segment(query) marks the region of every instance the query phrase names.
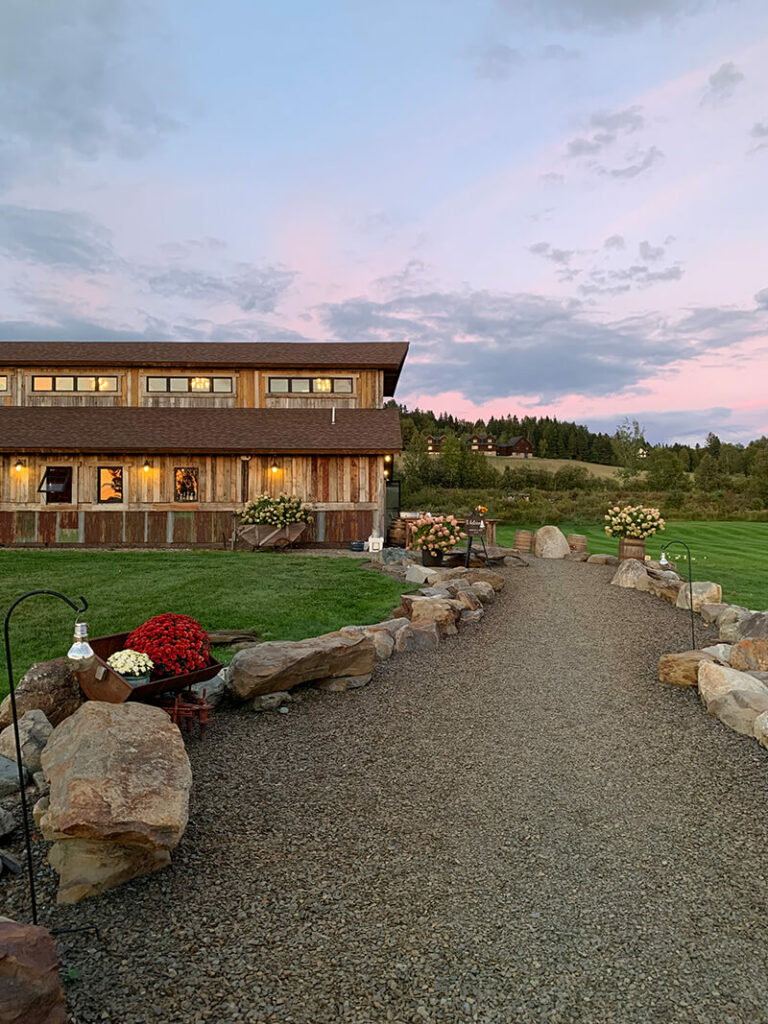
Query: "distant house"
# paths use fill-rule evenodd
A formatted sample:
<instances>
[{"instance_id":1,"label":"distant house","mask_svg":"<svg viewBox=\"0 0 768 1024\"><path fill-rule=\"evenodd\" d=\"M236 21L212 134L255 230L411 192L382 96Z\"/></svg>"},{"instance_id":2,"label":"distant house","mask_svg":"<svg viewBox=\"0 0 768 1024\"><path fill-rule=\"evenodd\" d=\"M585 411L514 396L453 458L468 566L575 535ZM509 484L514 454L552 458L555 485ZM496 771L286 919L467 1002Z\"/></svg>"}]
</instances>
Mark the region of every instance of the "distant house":
<instances>
[{"instance_id":1,"label":"distant house","mask_svg":"<svg viewBox=\"0 0 768 1024\"><path fill-rule=\"evenodd\" d=\"M533 457L534 451L533 446L527 438L520 436L509 438L507 442L496 444L496 454L501 457L528 458Z\"/></svg>"},{"instance_id":2,"label":"distant house","mask_svg":"<svg viewBox=\"0 0 768 1024\"><path fill-rule=\"evenodd\" d=\"M497 444L495 438L491 435L482 435L474 434L469 438L469 443L471 450L482 454L493 455L497 454Z\"/></svg>"},{"instance_id":3,"label":"distant house","mask_svg":"<svg viewBox=\"0 0 768 1024\"><path fill-rule=\"evenodd\" d=\"M427 453L430 454L439 454L441 449L442 444L445 440L447 435L428 435L426 439Z\"/></svg>"}]
</instances>

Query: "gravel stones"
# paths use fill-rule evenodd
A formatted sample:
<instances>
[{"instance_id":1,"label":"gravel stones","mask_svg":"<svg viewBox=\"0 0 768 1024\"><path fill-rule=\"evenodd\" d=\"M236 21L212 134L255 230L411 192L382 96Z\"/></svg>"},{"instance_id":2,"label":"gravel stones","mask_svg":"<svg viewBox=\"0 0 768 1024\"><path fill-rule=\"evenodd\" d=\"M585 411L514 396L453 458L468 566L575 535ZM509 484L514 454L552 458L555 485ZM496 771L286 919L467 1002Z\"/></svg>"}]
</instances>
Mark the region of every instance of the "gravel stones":
<instances>
[{"instance_id":1,"label":"gravel stones","mask_svg":"<svg viewBox=\"0 0 768 1024\"><path fill-rule=\"evenodd\" d=\"M768 915L759 896L765 861L765 752L703 714L697 695L657 684L657 660L685 638L689 613L609 585L610 568L536 560L486 611L484 622L433 648L377 666L370 686L332 699L312 691L284 717L234 709L214 715L206 742L188 742L195 775L190 824L169 871L136 880L84 905L52 907L49 869L40 871L41 915L52 927L96 923L102 935L61 936L62 957L83 969L82 981L67 990L74 1022L129 1024L460 1024L647 1024L651 1020L688 1024L763 1022ZM23 893L23 882L10 881L3 892Z\"/></svg>"}]
</instances>

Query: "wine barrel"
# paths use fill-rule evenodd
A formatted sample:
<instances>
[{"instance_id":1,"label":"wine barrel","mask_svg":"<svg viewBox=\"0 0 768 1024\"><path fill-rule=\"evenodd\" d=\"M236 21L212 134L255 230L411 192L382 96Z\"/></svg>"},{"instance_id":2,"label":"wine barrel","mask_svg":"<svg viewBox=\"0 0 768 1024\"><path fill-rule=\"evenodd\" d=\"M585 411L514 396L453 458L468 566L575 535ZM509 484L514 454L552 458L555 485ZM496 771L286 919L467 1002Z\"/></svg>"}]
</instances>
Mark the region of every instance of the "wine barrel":
<instances>
[{"instance_id":1,"label":"wine barrel","mask_svg":"<svg viewBox=\"0 0 768 1024\"><path fill-rule=\"evenodd\" d=\"M517 530L514 536L514 548L521 552L530 552L532 548L532 532L529 530Z\"/></svg>"},{"instance_id":2,"label":"wine barrel","mask_svg":"<svg viewBox=\"0 0 768 1024\"><path fill-rule=\"evenodd\" d=\"M389 546L396 547L405 547L406 539L406 525L404 520L400 519L393 519L390 523L388 533L388 540Z\"/></svg>"},{"instance_id":3,"label":"wine barrel","mask_svg":"<svg viewBox=\"0 0 768 1024\"><path fill-rule=\"evenodd\" d=\"M636 559L643 562L645 558L645 541L642 539L630 538L626 537L619 540L619 550L618 557L620 562L631 559Z\"/></svg>"},{"instance_id":4,"label":"wine barrel","mask_svg":"<svg viewBox=\"0 0 768 1024\"><path fill-rule=\"evenodd\" d=\"M587 539L585 535L573 534L569 534L567 538L570 550L573 552L587 552Z\"/></svg>"}]
</instances>

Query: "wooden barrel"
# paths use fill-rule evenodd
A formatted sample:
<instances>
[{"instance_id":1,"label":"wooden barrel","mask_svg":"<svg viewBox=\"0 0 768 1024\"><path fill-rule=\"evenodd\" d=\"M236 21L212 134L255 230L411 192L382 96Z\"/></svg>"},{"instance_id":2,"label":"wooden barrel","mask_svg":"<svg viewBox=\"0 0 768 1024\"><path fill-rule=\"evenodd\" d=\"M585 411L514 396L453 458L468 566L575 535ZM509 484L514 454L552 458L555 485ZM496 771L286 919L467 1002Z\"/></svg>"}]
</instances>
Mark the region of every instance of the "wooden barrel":
<instances>
[{"instance_id":1,"label":"wooden barrel","mask_svg":"<svg viewBox=\"0 0 768 1024\"><path fill-rule=\"evenodd\" d=\"M587 552L587 539L585 535L573 534L569 534L567 538L570 550L573 552Z\"/></svg>"},{"instance_id":2,"label":"wooden barrel","mask_svg":"<svg viewBox=\"0 0 768 1024\"><path fill-rule=\"evenodd\" d=\"M530 552L532 547L532 532L529 530L517 530L514 536L514 548L521 552Z\"/></svg>"},{"instance_id":3,"label":"wooden barrel","mask_svg":"<svg viewBox=\"0 0 768 1024\"><path fill-rule=\"evenodd\" d=\"M388 542L390 546L397 547L405 547L406 539L406 525L404 520L400 519L393 519L389 525L388 536Z\"/></svg>"},{"instance_id":4,"label":"wooden barrel","mask_svg":"<svg viewBox=\"0 0 768 1024\"><path fill-rule=\"evenodd\" d=\"M620 538L618 557L620 562L631 559L636 559L643 562L645 558L645 542L643 539L629 538Z\"/></svg>"}]
</instances>

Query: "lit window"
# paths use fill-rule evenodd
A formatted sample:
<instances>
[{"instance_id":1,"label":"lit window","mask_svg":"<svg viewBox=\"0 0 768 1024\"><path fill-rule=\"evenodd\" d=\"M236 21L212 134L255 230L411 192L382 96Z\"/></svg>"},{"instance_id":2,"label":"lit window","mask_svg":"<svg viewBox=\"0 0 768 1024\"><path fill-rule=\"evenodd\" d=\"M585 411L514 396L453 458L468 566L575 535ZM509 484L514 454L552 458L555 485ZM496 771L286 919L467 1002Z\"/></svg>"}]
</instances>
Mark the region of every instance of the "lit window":
<instances>
[{"instance_id":1,"label":"lit window","mask_svg":"<svg viewBox=\"0 0 768 1024\"><path fill-rule=\"evenodd\" d=\"M96 377L77 377L77 390L83 392L96 390Z\"/></svg>"},{"instance_id":2,"label":"lit window","mask_svg":"<svg viewBox=\"0 0 768 1024\"><path fill-rule=\"evenodd\" d=\"M174 471L174 500L178 502L198 502L199 470L195 467L177 467Z\"/></svg>"},{"instance_id":3,"label":"lit window","mask_svg":"<svg viewBox=\"0 0 768 1024\"><path fill-rule=\"evenodd\" d=\"M269 391L272 393L285 393L289 391L289 378L269 378Z\"/></svg>"},{"instance_id":4,"label":"lit window","mask_svg":"<svg viewBox=\"0 0 768 1024\"><path fill-rule=\"evenodd\" d=\"M37 489L38 493L46 493L46 504L72 502L72 467L53 466L55 467L47 467Z\"/></svg>"},{"instance_id":5,"label":"lit window","mask_svg":"<svg viewBox=\"0 0 768 1024\"><path fill-rule=\"evenodd\" d=\"M123 499L123 471L122 467L98 467L98 494L97 501L100 503L120 503Z\"/></svg>"},{"instance_id":6,"label":"lit window","mask_svg":"<svg viewBox=\"0 0 768 1024\"><path fill-rule=\"evenodd\" d=\"M318 393L327 392L331 392L332 388L332 382L330 378L315 378L313 382L313 390Z\"/></svg>"},{"instance_id":7,"label":"lit window","mask_svg":"<svg viewBox=\"0 0 768 1024\"><path fill-rule=\"evenodd\" d=\"M171 377L169 380L169 390L172 392L188 392L189 388L189 379L185 377Z\"/></svg>"},{"instance_id":8,"label":"lit window","mask_svg":"<svg viewBox=\"0 0 768 1024\"><path fill-rule=\"evenodd\" d=\"M8 380L7 376L0 376L0 392L6 392L8 389Z\"/></svg>"},{"instance_id":9,"label":"lit window","mask_svg":"<svg viewBox=\"0 0 768 1024\"><path fill-rule=\"evenodd\" d=\"M353 390L353 382L351 378L335 378L333 384L333 389L335 393L351 394Z\"/></svg>"},{"instance_id":10,"label":"lit window","mask_svg":"<svg viewBox=\"0 0 768 1024\"><path fill-rule=\"evenodd\" d=\"M213 391L216 393L232 393L232 378L213 378Z\"/></svg>"},{"instance_id":11,"label":"lit window","mask_svg":"<svg viewBox=\"0 0 768 1024\"><path fill-rule=\"evenodd\" d=\"M47 376L35 376L32 380L32 387L34 392L48 392L53 391L53 377Z\"/></svg>"},{"instance_id":12,"label":"lit window","mask_svg":"<svg viewBox=\"0 0 768 1024\"><path fill-rule=\"evenodd\" d=\"M116 392L118 389L118 378L114 376L98 377L98 392Z\"/></svg>"},{"instance_id":13,"label":"lit window","mask_svg":"<svg viewBox=\"0 0 768 1024\"><path fill-rule=\"evenodd\" d=\"M166 392L168 389L168 385L167 378L163 377L148 377L146 384L147 392Z\"/></svg>"},{"instance_id":14,"label":"lit window","mask_svg":"<svg viewBox=\"0 0 768 1024\"><path fill-rule=\"evenodd\" d=\"M210 378L204 377L193 377L190 382L192 391L201 392L209 392L211 389L211 382Z\"/></svg>"},{"instance_id":15,"label":"lit window","mask_svg":"<svg viewBox=\"0 0 768 1024\"><path fill-rule=\"evenodd\" d=\"M291 380L291 391L294 393L309 393L311 390L311 381L307 378L295 378Z\"/></svg>"}]
</instances>

